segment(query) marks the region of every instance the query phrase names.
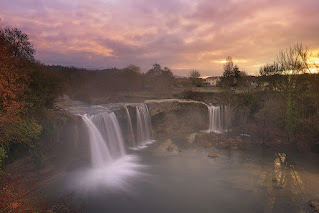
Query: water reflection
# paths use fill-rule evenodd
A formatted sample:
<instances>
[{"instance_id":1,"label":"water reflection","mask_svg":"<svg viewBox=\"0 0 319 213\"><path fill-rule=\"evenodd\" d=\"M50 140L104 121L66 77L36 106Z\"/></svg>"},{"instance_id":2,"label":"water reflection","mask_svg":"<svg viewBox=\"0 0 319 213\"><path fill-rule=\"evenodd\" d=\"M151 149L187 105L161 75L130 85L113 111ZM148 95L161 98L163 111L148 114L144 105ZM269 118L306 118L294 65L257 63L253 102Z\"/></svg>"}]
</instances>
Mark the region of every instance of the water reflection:
<instances>
[{"instance_id":1,"label":"water reflection","mask_svg":"<svg viewBox=\"0 0 319 213\"><path fill-rule=\"evenodd\" d=\"M284 207L287 211L294 212L304 212L303 205L305 203L304 198L304 189L303 182L300 176L296 170L294 163L290 162L289 161L285 153L275 153L273 162L273 166L269 169L263 168L263 171L259 181L259 184L266 189L265 200L265 212L276 212Z\"/></svg>"}]
</instances>

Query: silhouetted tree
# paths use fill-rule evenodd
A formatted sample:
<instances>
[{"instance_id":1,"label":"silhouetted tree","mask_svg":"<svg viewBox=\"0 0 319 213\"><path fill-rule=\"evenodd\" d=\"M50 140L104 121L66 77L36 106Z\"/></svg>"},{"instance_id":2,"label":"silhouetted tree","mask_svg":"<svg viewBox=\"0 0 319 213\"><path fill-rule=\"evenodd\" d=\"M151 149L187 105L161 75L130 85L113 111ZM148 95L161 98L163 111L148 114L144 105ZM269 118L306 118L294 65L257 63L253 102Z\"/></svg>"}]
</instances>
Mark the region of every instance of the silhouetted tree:
<instances>
[{"instance_id":1,"label":"silhouetted tree","mask_svg":"<svg viewBox=\"0 0 319 213\"><path fill-rule=\"evenodd\" d=\"M309 70L309 66L308 62L311 55L307 48L303 47L302 43L298 43L283 51L280 51L275 61L271 64L269 64L260 68L260 73L265 83L265 87L273 91L278 92L284 97L286 108L286 129L289 134L290 139L294 140L298 126L298 122L300 114L300 110L303 106L300 100L304 91L304 85L301 81L300 83L301 75L305 73Z\"/></svg>"},{"instance_id":2,"label":"silhouetted tree","mask_svg":"<svg viewBox=\"0 0 319 213\"><path fill-rule=\"evenodd\" d=\"M145 74L147 82L148 87L160 93L166 92L170 91L170 89L174 84L174 79L175 81L173 74L169 68L166 67L165 66L163 70L159 64L154 64L152 68Z\"/></svg>"},{"instance_id":3,"label":"silhouetted tree","mask_svg":"<svg viewBox=\"0 0 319 213\"><path fill-rule=\"evenodd\" d=\"M224 70L223 75L220 82L221 86L227 89L231 90L235 90L235 86L236 88L239 84L241 75L241 71L240 71L238 66L233 64L232 60L233 59L229 56L226 57L226 62L224 66Z\"/></svg>"},{"instance_id":4,"label":"silhouetted tree","mask_svg":"<svg viewBox=\"0 0 319 213\"><path fill-rule=\"evenodd\" d=\"M191 70L189 76L189 80L191 84L192 85L196 87L198 87L202 86L203 82L201 78L199 77L201 76L199 71L197 70Z\"/></svg>"},{"instance_id":5,"label":"silhouetted tree","mask_svg":"<svg viewBox=\"0 0 319 213\"><path fill-rule=\"evenodd\" d=\"M0 25L0 45L5 48L9 56L12 56L21 59L25 59L34 61L34 57L35 51L32 44L30 43L28 35L24 33L19 29L18 28L2 27Z\"/></svg>"}]
</instances>

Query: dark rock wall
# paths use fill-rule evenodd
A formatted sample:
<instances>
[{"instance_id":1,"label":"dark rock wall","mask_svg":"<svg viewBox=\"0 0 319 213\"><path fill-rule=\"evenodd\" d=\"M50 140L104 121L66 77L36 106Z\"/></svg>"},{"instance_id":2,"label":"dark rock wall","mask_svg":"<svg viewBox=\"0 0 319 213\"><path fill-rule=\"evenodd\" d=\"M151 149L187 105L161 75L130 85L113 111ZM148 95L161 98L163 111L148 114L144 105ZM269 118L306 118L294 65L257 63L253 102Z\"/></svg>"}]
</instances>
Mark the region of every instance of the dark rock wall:
<instances>
[{"instance_id":1,"label":"dark rock wall","mask_svg":"<svg viewBox=\"0 0 319 213\"><path fill-rule=\"evenodd\" d=\"M150 113L152 124L153 134L155 138L169 137L176 135L191 133L202 130L207 130L208 128L209 122L207 105L202 102L182 100L156 100L152 101L146 101Z\"/></svg>"}]
</instances>

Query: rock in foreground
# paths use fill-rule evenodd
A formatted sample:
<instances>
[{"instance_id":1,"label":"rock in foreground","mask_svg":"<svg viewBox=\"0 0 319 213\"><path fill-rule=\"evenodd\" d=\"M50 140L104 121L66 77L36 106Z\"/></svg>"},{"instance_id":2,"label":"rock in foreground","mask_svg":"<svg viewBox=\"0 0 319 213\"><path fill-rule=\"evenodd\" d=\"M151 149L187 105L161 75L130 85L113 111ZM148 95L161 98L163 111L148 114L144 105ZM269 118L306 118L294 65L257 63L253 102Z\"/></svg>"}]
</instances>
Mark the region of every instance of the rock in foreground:
<instances>
[{"instance_id":1,"label":"rock in foreground","mask_svg":"<svg viewBox=\"0 0 319 213\"><path fill-rule=\"evenodd\" d=\"M220 157L220 155L216 153L209 153L208 152L207 157L211 158L215 158Z\"/></svg>"},{"instance_id":2,"label":"rock in foreground","mask_svg":"<svg viewBox=\"0 0 319 213\"><path fill-rule=\"evenodd\" d=\"M171 139L168 139L166 140L160 144L158 148L160 150L158 151L165 152L177 153L181 152L177 145L173 143Z\"/></svg>"},{"instance_id":3,"label":"rock in foreground","mask_svg":"<svg viewBox=\"0 0 319 213\"><path fill-rule=\"evenodd\" d=\"M239 137L226 137L226 136L214 133L205 133L204 132L197 134L195 137L194 143L196 143L205 148L210 148L208 147L215 146L216 148L223 149L231 149L233 150L245 148L245 145L243 140Z\"/></svg>"},{"instance_id":4,"label":"rock in foreground","mask_svg":"<svg viewBox=\"0 0 319 213\"><path fill-rule=\"evenodd\" d=\"M319 200L312 200L310 201L309 202L309 206L312 208L313 212L319 212Z\"/></svg>"}]
</instances>

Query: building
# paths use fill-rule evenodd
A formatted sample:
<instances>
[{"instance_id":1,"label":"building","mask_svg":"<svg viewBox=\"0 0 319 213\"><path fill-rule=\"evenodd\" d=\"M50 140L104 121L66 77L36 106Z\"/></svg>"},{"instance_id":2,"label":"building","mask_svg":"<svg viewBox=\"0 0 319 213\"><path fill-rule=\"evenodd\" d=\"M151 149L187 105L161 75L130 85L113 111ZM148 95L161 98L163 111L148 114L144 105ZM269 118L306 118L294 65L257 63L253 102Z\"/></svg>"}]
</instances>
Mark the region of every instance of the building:
<instances>
[{"instance_id":1,"label":"building","mask_svg":"<svg viewBox=\"0 0 319 213\"><path fill-rule=\"evenodd\" d=\"M217 86L218 82L220 81L220 77L207 77L205 80L205 82L209 84L211 86Z\"/></svg>"}]
</instances>

